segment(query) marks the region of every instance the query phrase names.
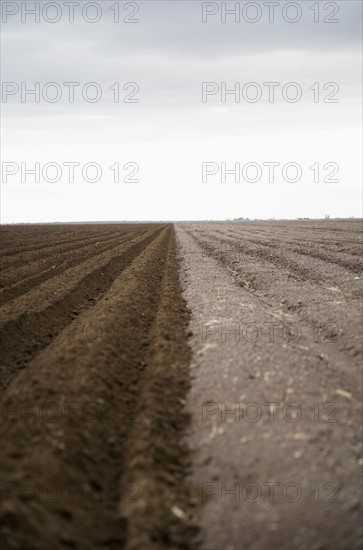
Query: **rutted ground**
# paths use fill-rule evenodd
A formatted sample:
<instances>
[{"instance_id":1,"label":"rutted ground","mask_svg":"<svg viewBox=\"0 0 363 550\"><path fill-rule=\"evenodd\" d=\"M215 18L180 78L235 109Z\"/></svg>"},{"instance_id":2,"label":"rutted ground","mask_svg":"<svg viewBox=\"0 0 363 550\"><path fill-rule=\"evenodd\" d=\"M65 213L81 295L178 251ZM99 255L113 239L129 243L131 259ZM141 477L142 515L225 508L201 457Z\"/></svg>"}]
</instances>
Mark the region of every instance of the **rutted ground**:
<instances>
[{"instance_id":1,"label":"rutted ground","mask_svg":"<svg viewBox=\"0 0 363 550\"><path fill-rule=\"evenodd\" d=\"M186 343L187 314L179 285L173 226L150 225L141 227L120 247L91 258L46 281L26 294L6 303L1 309L5 351L4 370L7 387L2 397L3 484L2 537L4 548L48 549L53 548L187 548L194 532L186 514L191 505L187 486L184 481L189 459L181 440L187 418L183 406L189 382L189 349Z\"/></svg>"},{"instance_id":2,"label":"rutted ground","mask_svg":"<svg viewBox=\"0 0 363 550\"><path fill-rule=\"evenodd\" d=\"M159 224L125 224L22 226L2 227L2 266L0 274L2 413L2 540L4 549L175 549L234 550L358 548L361 541L360 503L361 485L361 269L361 225L357 222L306 222L190 223L175 226ZM302 417L291 423L298 406ZM299 487L303 496L292 502Z\"/></svg>"},{"instance_id":3,"label":"rutted ground","mask_svg":"<svg viewBox=\"0 0 363 550\"><path fill-rule=\"evenodd\" d=\"M199 517L201 549L251 550L274 549L344 549L360 547L362 532L360 509L362 482L361 414L362 306L360 223L326 223L252 223L201 223L179 224L177 234L181 249L185 295L191 312L193 384L188 399L188 408L193 418L187 442L193 451L193 465L190 479L200 499Z\"/></svg>"}]
</instances>

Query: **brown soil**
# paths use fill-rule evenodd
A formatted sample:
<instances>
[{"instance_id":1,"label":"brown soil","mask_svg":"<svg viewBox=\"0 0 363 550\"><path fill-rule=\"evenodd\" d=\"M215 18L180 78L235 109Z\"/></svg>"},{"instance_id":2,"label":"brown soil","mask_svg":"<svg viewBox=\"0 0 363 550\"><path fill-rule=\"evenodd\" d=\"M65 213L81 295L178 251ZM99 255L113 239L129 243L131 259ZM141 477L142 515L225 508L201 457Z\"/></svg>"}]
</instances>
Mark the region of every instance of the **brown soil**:
<instances>
[{"instance_id":1,"label":"brown soil","mask_svg":"<svg viewBox=\"0 0 363 550\"><path fill-rule=\"evenodd\" d=\"M105 250L72 267L68 264L42 284L4 304L1 309L2 319L4 392L2 398L2 548L42 549L87 548L191 548L191 540L195 530L189 519L192 504L185 479L188 466L188 454L181 441L188 418L182 408L189 384L189 352L185 334L188 316L179 285L173 226L136 226L126 241L123 226L114 227L122 246ZM81 228L92 239L98 236L98 226ZM62 230L50 226L45 230L50 240ZM34 230L34 240L45 233Z\"/></svg>"},{"instance_id":2,"label":"brown soil","mask_svg":"<svg viewBox=\"0 0 363 550\"><path fill-rule=\"evenodd\" d=\"M2 469L1 496L2 548L27 550L90 549L151 550L200 548L204 550L344 550L361 548L361 469L362 254L361 223L354 221L229 223L55 225L2 227L2 262L0 270ZM252 422L227 412L250 403L264 412L260 420ZM296 423L281 417L281 409L290 402L301 408L302 416ZM292 503L280 490L289 482L302 490L302 498ZM243 491L248 484L263 488L257 501ZM274 421L264 403L279 403ZM260 337L254 341L255 331L242 332L247 325L261 329ZM272 503L269 483L279 483ZM239 341L230 329L241 329ZM271 325L278 327L271 340ZM293 338L297 326L301 336Z\"/></svg>"},{"instance_id":3,"label":"brown soil","mask_svg":"<svg viewBox=\"0 0 363 550\"><path fill-rule=\"evenodd\" d=\"M363 531L361 511L362 483L362 257L361 222L314 222L199 223L179 224L177 233L181 248L184 286L188 305L191 310L192 384L186 405L192 417L187 443L194 453L190 481L200 500L197 514L202 550L266 550L338 550L361 549Z\"/></svg>"}]
</instances>

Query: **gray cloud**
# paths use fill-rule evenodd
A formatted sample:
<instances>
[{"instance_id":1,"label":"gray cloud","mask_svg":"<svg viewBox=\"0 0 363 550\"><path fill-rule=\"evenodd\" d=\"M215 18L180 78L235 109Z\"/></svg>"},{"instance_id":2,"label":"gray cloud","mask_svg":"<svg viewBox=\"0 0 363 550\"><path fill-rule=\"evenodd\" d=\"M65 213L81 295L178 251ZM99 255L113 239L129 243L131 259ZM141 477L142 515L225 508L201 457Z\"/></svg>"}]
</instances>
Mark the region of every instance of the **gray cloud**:
<instances>
[{"instance_id":1,"label":"gray cloud","mask_svg":"<svg viewBox=\"0 0 363 550\"><path fill-rule=\"evenodd\" d=\"M229 154L230 147L222 140L231 139L237 155L241 144L252 143L267 156L271 148L269 135L276 146L275 157L295 138L289 160L307 150L315 151L326 139L324 156L329 160L342 151L341 136L356 136L359 123L361 84L361 65L362 5L360 1L339 1L339 24L313 23L313 0L302 0L303 18L296 24L287 23L281 16L281 9L287 2L281 0L275 23L268 23L266 11L259 23L221 23L219 14L202 24L200 0L161 1L145 0L139 3L138 24L113 23L109 7L113 2L102 1L104 16L97 24L86 23L78 16L73 24L63 21L56 23L22 23L16 15L2 26L2 80L28 84L55 82L98 82L103 90L102 100L94 104L85 102L77 92L75 103L70 105L65 97L58 103L20 103L18 95L2 105L8 158L23 157L28 154L37 158L57 155L68 158L105 156L111 150L114 159L119 155L127 160L145 157L150 164L156 160L149 172L145 169L143 192L148 196L150 185L159 186L161 196L165 187L172 201L168 182L179 182L177 192L183 194L184 181L189 181L190 192L197 192L201 202L205 200L205 189L198 181L200 160ZM232 103L222 104L218 95L205 105L201 100L201 81L235 83L277 81L283 83L294 81L300 83L306 95L298 104L284 103L280 98L274 106L265 101L258 104ZM357 204L358 187L356 153L346 149L346 160L351 170L347 179L355 190L351 200L345 190L350 189L346 180L337 194L328 197L338 212L345 196L347 210ZM317 82L338 82L340 87L339 104L313 103L308 87ZM114 103L109 87L116 81L123 83L134 81L140 85L139 104ZM187 197L182 210L165 210L165 220L173 216L188 217ZM16 205L19 192L8 184L5 195L11 205ZM174 170L182 157L185 166L190 161L192 168L185 168L182 181L180 169ZM218 209L220 185L216 185L212 208ZM132 215L137 217L139 192L135 192ZM301 204L309 208L310 201L301 187ZM274 208L272 190L264 211ZM156 157L167 147L169 158ZM95 192L95 210L102 195ZM188 154L180 151L181 143L188 148ZM69 204L69 196L65 194L63 208ZM322 8L333 3L320 1ZM126 216L131 215L125 200ZM64 191L59 190L59 205ZM209 151L208 140L215 144ZM275 199L283 205L283 196ZM87 208L85 199L80 208ZM156 216L164 217L161 209ZM44 197L50 192L44 187ZM254 158L253 149L248 154ZM40 187L38 197L43 195Z\"/></svg>"}]
</instances>

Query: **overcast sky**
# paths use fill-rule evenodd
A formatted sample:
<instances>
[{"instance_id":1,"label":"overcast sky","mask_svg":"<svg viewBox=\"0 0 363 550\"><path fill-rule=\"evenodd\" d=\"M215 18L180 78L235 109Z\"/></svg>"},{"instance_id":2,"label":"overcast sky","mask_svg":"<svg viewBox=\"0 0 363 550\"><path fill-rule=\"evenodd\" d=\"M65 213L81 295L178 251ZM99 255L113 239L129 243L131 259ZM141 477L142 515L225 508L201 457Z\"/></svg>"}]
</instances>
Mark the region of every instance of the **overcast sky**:
<instances>
[{"instance_id":1,"label":"overcast sky","mask_svg":"<svg viewBox=\"0 0 363 550\"><path fill-rule=\"evenodd\" d=\"M70 23L68 2L40 2L39 24L27 10L34 9L35 2L2 2L2 223L99 220L160 220L250 218L342 217L361 216L361 69L362 5L361 1L319 2L305 0L298 2L277 2L272 15L271 2L245 2L159 1L119 2L119 22L115 22L115 1L84 2L80 0L74 4L74 23ZM223 3L229 10L236 4L240 11L240 21L231 13L223 23ZM223 103L223 84L229 90L239 83L241 100L228 93ZM25 92L38 84L40 92L39 102ZM39 162L40 182L24 170L33 168ZM280 83L274 88L275 97L270 102L266 82ZM223 168L241 168L240 176L223 174ZM272 182L266 162L277 164ZM202 99L203 82L208 82L210 94ZM69 163L80 163L74 167L74 181L70 181ZM69 102L70 82L74 82L74 102ZM281 170L288 163L297 163L300 168L292 168ZM298 102L291 102L298 90L303 94ZM120 102L114 102L118 82ZM260 100L252 102L259 89L262 93ZM98 175L95 167L83 168L89 163L98 164ZM114 182L117 165L120 181ZM100 101L91 102L98 92ZM122 102L127 97L138 102ZM294 87L282 89L293 81ZM60 93L59 101L51 102Z\"/></svg>"}]
</instances>

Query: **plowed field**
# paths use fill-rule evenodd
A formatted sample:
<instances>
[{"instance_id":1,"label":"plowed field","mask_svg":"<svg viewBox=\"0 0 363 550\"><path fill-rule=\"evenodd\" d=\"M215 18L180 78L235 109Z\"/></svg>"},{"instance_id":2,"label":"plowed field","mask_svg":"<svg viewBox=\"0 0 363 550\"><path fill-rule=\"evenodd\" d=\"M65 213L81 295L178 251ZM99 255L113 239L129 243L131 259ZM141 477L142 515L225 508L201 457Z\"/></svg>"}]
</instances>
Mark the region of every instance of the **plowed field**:
<instances>
[{"instance_id":1,"label":"plowed field","mask_svg":"<svg viewBox=\"0 0 363 550\"><path fill-rule=\"evenodd\" d=\"M2 397L3 485L3 541L8 548L164 548L187 545L188 529L170 510L177 500L182 509L189 496L183 484L187 466L186 453L179 440L187 418L182 408L189 381L189 351L185 336L187 316L179 285L173 227L163 225L115 226L46 227L33 229L29 246L29 228L4 229L5 265L2 272L2 383L5 390ZM78 237L70 243L69 233Z\"/></svg>"},{"instance_id":2,"label":"plowed field","mask_svg":"<svg viewBox=\"0 0 363 550\"><path fill-rule=\"evenodd\" d=\"M352 549L361 545L361 468L362 254L361 225L359 221L275 222L148 224L104 224L3 226L0 281L2 449L2 545L10 549L182 549L229 550ZM276 482L276 494L271 501L271 485ZM255 495L243 491L249 483ZM271 402L277 414L271 421Z\"/></svg>"}]
</instances>

